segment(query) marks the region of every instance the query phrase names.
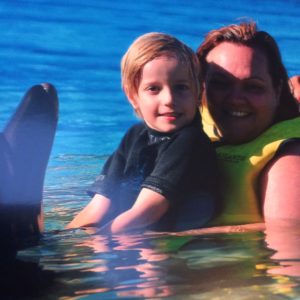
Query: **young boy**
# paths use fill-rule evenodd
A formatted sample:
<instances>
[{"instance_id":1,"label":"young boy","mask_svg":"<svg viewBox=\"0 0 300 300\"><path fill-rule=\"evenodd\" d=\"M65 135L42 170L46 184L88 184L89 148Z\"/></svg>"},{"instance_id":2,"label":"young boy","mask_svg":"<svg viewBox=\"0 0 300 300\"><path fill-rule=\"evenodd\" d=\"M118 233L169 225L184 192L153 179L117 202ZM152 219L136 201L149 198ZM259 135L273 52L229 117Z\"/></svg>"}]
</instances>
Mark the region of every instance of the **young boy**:
<instances>
[{"instance_id":1,"label":"young boy","mask_svg":"<svg viewBox=\"0 0 300 300\"><path fill-rule=\"evenodd\" d=\"M203 132L198 108L200 96L199 75L199 63L192 50L174 37L160 33L149 33L138 38L129 48L122 60L122 86L132 106L143 122L132 127L126 134L117 150L111 155L89 192L93 197L90 203L73 219L67 228L96 225L100 227L100 233L119 233L135 229L170 230L185 230L203 226L213 215L215 204L215 196L217 172L215 152L209 140Z\"/></svg>"}]
</instances>

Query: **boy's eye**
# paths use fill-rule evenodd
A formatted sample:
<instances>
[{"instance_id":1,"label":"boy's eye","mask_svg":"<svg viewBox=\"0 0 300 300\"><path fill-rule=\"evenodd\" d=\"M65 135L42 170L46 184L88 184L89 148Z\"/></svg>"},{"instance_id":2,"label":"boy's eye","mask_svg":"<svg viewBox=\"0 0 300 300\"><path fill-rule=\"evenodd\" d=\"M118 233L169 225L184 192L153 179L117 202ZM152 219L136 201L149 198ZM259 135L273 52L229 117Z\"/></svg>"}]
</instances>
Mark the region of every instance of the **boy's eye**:
<instances>
[{"instance_id":1,"label":"boy's eye","mask_svg":"<svg viewBox=\"0 0 300 300\"><path fill-rule=\"evenodd\" d=\"M186 91L190 89L189 85L188 84L180 83L182 84L177 84L175 87L176 90L179 91Z\"/></svg>"},{"instance_id":2,"label":"boy's eye","mask_svg":"<svg viewBox=\"0 0 300 300\"><path fill-rule=\"evenodd\" d=\"M159 92L160 91L160 87L155 85L153 85L146 87L146 89L144 90L151 92L156 93L154 92Z\"/></svg>"}]
</instances>

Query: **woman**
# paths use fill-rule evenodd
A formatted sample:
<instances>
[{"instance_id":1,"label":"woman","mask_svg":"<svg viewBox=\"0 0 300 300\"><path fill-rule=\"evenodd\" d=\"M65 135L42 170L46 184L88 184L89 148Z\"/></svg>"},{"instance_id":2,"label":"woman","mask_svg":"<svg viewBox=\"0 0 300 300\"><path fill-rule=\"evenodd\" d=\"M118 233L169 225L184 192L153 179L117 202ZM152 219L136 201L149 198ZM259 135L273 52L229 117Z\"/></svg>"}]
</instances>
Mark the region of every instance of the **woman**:
<instances>
[{"instance_id":1,"label":"woman","mask_svg":"<svg viewBox=\"0 0 300 300\"><path fill-rule=\"evenodd\" d=\"M230 225L252 223L265 221L275 223L297 223L300 217L300 121L297 104L290 90L288 77L277 46L273 38L265 32L257 30L255 23L243 23L239 25L232 25L211 31L197 51L198 56L203 66L202 75L204 83L203 106L202 111L204 126L207 133L211 138L218 141L217 153L223 170L222 205L219 216L214 220L213 225Z\"/></svg>"}]
</instances>

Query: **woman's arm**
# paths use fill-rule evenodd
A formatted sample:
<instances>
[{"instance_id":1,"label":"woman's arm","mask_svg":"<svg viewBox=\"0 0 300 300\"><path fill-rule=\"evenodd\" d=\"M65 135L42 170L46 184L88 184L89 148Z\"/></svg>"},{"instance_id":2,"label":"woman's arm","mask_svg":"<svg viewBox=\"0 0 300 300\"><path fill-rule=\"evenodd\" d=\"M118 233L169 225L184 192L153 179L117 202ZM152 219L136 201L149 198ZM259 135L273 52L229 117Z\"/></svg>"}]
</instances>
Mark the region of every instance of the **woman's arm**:
<instances>
[{"instance_id":1,"label":"woman's arm","mask_svg":"<svg viewBox=\"0 0 300 300\"><path fill-rule=\"evenodd\" d=\"M66 227L67 229L74 228L88 226L95 226L101 222L101 221L108 211L110 207L111 203L110 199L107 198L99 194L95 194L95 195L85 208L78 213L74 218Z\"/></svg>"},{"instance_id":2,"label":"woman's arm","mask_svg":"<svg viewBox=\"0 0 300 300\"><path fill-rule=\"evenodd\" d=\"M156 192L146 188L143 188L133 206L128 210L118 216L113 220L109 223L100 228L99 233L110 233L114 234L129 231L135 229L142 228L153 223L157 221L165 214L169 207L169 203L167 199L162 195Z\"/></svg>"},{"instance_id":3,"label":"woman's arm","mask_svg":"<svg viewBox=\"0 0 300 300\"><path fill-rule=\"evenodd\" d=\"M288 225L300 223L300 142L292 142L284 146L283 150L277 158L271 162L262 175L262 198L263 210L266 223L279 223Z\"/></svg>"}]
</instances>

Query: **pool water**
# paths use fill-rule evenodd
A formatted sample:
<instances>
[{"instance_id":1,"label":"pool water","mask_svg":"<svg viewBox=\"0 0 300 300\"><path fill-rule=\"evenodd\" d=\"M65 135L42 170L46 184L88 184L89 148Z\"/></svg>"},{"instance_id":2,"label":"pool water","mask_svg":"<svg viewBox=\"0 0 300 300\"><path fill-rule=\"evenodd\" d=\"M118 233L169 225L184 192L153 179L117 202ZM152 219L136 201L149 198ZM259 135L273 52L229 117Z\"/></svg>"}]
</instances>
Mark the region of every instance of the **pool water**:
<instances>
[{"instance_id":1,"label":"pool water","mask_svg":"<svg viewBox=\"0 0 300 300\"><path fill-rule=\"evenodd\" d=\"M229 234L174 236L166 234L162 235L130 235L107 237L78 230L56 234L46 233L39 246L33 247L20 252L19 256L23 263L20 269L25 273L30 269L30 280L26 280L26 286L19 285L19 291L25 290L29 285L31 288L27 295L40 299L227 299L299 299L300 292L299 233L290 234L286 233L281 237L275 239L260 232L254 232Z\"/></svg>"},{"instance_id":2,"label":"pool water","mask_svg":"<svg viewBox=\"0 0 300 300\"><path fill-rule=\"evenodd\" d=\"M195 1L178 0L170 1L156 0L140 1L76 0L70 1L48 0L1 1L0 6L0 53L2 81L0 86L1 104L1 128L15 109L26 89L39 82L50 82L56 86L60 101L60 118L54 146L47 171L44 195L45 225L45 235L38 245L20 251L15 267L13 287L7 287L22 299L228 299L300 299L300 232L284 232L275 236L269 232L175 236L170 234L158 235L130 235L109 237L97 235L86 230L75 230L53 233L53 230L62 229L89 200L85 192L100 170L107 157L117 146L124 132L137 121L120 87L120 61L123 54L134 39L141 34L151 31L160 31L175 35L196 50L206 32L214 28L236 22L243 18L248 17L256 21L260 28L271 33L278 42L290 76L300 73L299 45L300 41L300 4L298 0Z\"/></svg>"}]
</instances>

